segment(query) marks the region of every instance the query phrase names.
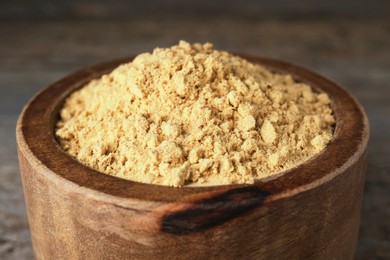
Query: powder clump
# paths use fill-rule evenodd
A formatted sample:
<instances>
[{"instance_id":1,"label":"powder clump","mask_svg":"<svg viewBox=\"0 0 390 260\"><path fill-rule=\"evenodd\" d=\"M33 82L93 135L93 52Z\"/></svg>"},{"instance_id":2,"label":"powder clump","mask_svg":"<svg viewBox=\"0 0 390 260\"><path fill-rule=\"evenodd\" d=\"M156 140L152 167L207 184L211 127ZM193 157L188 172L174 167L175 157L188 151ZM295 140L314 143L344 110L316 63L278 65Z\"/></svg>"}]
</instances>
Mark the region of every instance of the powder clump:
<instances>
[{"instance_id":1,"label":"powder clump","mask_svg":"<svg viewBox=\"0 0 390 260\"><path fill-rule=\"evenodd\" d=\"M214 50L211 44L192 44L182 41L178 45L167 48L156 48L153 52L139 55L130 63L122 64L110 73L92 81L66 99L57 124L56 135L62 147L70 154L84 164L107 174L140 182L173 186L182 186L186 184L213 184L252 183L257 179L269 177L296 166L312 157L323 149L332 138L334 121L328 94L315 92L307 84L296 82L290 75L276 74L263 67L223 51Z\"/></svg>"}]
</instances>

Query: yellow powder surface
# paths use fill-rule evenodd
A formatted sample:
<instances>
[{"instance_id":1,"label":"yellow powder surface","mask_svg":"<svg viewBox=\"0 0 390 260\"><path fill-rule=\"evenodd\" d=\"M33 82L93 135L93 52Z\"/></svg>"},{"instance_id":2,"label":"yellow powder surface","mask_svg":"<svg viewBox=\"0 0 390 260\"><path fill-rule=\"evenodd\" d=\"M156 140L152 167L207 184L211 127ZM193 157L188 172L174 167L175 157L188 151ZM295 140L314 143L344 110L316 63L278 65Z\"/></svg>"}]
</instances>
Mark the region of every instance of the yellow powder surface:
<instances>
[{"instance_id":1,"label":"yellow powder surface","mask_svg":"<svg viewBox=\"0 0 390 260\"><path fill-rule=\"evenodd\" d=\"M56 135L62 148L82 163L104 173L139 182L175 186L191 184L217 184L252 183L258 179L269 177L296 166L309 159L324 149L332 137L335 120L330 107L330 99L327 94L314 92L309 85L295 81L291 75L276 74L261 66L223 51L214 50L211 43L192 45L181 40L178 45L167 48L157 48L151 53L140 54L132 62L121 65L110 73L90 82L85 86L68 97L60 113L60 120L57 124Z\"/></svg>"}]
</instances>

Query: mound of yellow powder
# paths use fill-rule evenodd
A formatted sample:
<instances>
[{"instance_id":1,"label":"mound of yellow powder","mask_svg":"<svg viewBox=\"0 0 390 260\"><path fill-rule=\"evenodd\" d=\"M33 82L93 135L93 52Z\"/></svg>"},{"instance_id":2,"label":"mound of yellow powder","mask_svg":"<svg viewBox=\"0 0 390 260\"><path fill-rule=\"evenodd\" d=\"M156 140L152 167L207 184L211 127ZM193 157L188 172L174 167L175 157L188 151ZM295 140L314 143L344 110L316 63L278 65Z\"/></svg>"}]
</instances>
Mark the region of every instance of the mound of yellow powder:
<instances>
[{"instance_id":1,"label":"mound of yellow powder","mask_svg":"<svg viewBox=\"0 0 390 260\"><path fill-rule=\"evenodd\" d=\"M62 147L82 163L104 173L140 182L176 186L207 183L217 184L252 183L257 179L268 177L298 165L321 151L332 138L334 121L327 94L313 92L310 86L294 81L290 75L275 74L263 67L226 52L214 50L210 43L190 45L182 40L179 45L164 49L158 48L151 53L145 53L136 57L133 62L121 65L109 74L92 81L68 97L60 114L61 118L57 125L56 135Z\"/></svg>"}]
</instances>

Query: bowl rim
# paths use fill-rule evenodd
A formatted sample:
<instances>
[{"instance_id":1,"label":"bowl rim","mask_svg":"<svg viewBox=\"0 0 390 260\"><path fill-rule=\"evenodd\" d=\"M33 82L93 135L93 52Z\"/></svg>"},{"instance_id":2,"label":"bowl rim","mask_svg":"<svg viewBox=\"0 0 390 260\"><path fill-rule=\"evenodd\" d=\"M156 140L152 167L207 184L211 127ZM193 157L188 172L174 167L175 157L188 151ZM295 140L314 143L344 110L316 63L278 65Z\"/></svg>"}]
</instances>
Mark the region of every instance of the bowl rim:
<instances>
[{"instance_id":1,"label":"bowl rim","mask_svg":"<svg viewBox=\"0 0 390 260\"><path fill-rule=\"evenodd\" d=\"M316 187L330 181L349 167L365 154L369 135L369 123L364 110L357 100L347 91L335 83L305 68L285 62L273 59L242 54L237 54L249 61L260 64L274 72L291 74L295 80L307 83L316 89L327 93L331 99L331 104L336 120L336 126L333 138L324 150L309 160L272 178L258 180L253 184L236 184L213 186L176 188L172 187L136 182L101 173L82 164L65 152L55 139L54 126L58 118L58 114L66 97L72 92L84 86L87 82L111 71L120 64L130 62L136 56L100 63L96 65L78 70L51 84L39 92L28 102L19 116L16 131L18 150L43 176L67 189L88 195L94 194L102 199L131 199L155 202L170 202L183 200L187 197L198 197L207 194L217 194L237 189L248 188L259 190L267 195L267 200L271 201L293 196L297 194Z\"/></svg>"}]
</instances>

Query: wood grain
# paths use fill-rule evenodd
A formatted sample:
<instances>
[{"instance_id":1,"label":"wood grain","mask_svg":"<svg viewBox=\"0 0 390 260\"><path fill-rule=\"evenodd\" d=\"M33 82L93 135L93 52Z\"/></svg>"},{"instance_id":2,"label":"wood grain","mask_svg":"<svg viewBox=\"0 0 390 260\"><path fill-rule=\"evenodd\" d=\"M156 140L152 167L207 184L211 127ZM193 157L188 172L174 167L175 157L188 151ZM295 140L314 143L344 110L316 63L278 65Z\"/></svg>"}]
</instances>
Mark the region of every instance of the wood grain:
<instances>
[{"instance_id":1,"label":"wood grain","mask_svg":"<svg viewBox=\"0 0 390 260\"><path fill-rule=\"evenodd\" d=\"M296 80L305 82L329 94L332 100L331 104L337 122L334 137L325 150L313 159L274 179L261 181L251 185L232 185L190 188L176 188L138 183L103 174L82 165L61 150L54 137L54 125L65 97L88 81L110 71L119 64L129 59L100 64L74 73L44 89L31 100L21 114L17 128L17 141L24 189L35 254L38 259L105 259L110 258L121 259L134 258L153 259L157 257L171 259L175 257L199 259L207 257L223 259L252 258L279 258L352 259L355 251L359 223L364 181L368 135L368 121L362 108L352 96L334 83L301 67L270 59L245 56L249 61L260 63L274 71L290 73Z\"/></svg>"}]
</instances>

